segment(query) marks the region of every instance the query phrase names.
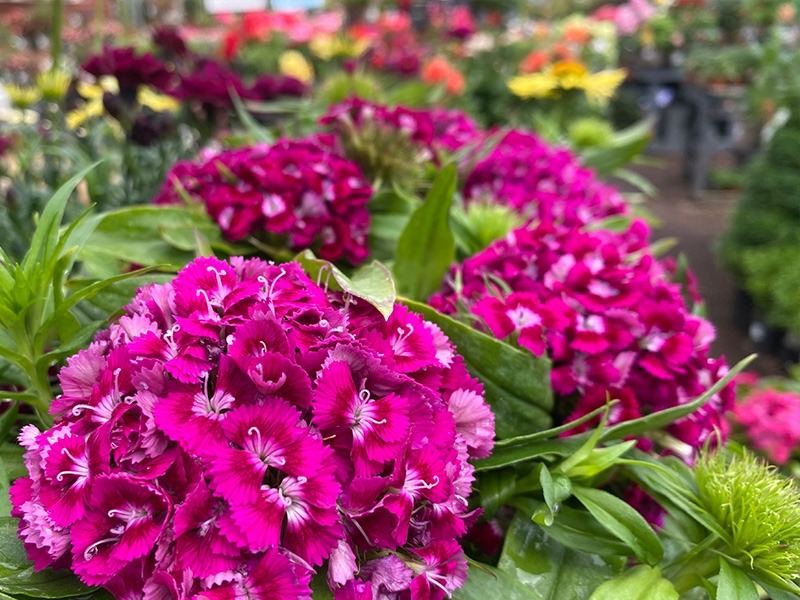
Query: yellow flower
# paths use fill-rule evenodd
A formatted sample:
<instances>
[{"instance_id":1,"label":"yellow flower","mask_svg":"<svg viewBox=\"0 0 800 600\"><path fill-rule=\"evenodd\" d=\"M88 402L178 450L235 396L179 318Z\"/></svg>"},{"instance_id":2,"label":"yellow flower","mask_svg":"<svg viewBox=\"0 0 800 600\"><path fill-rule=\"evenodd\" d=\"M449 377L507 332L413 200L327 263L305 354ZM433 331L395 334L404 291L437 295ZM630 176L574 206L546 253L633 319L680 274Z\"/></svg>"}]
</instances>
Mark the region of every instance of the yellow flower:
<instances>
[{"instance_id":1,"label":"yellow flower","mask_svg":"<svg viewBox=\"0 0 800 600\"><path fill-rule=\"evenodd\" d=\"M320 34L320 35L313 36L309 42L309 48L313 54L322 60L327 61L333 58L336 54L336 43L335 38L331 35Z\"/></svg>"},{"instance_id":2,"label":"yellow flower","mask_svg":"<svg viewBox=\"0 0 800 600\"><path fill-rule=\"evenodd\" d=\"M103 96L105 92L118 93L118 84L116 78L111 76L100 77L96 84L92 84L82 81L77 83L77 92L86 101L83 106L73 110L66 114L66 122L69 129L73 130L83 125L86 121L102 116L104 111L103 102Z\"/></svg>"},{"instance_id":3,"label":"yellow flower","mask_svg":"<svg viewBox=\"0 0 800 600\"><path fill-rule=\"evenodd\" d=\"M102 99L96 100L91 100L79 108L71 111L66 114L66 122L69 129L74 130L81 126L87 121L102 116L104 110Z\"/></svg>"},{"instance_id":4,"label":"yellow flower","mask_svg":"<svg viewBox=\"0 0 800 600\"><path fill-rule=\"evenodd\" d=\"M13 106L16 108L23 110L30 107L38 101L40 97L40 94L38 89L34 87L24 87L14 84L5 84L5 89Z\"/></svg>"},{"instance_id":5,"label":"yellow flower","mask_svg":"<svg viewBox=\"0 0 800 600\"><path fill-rule=\"evenodd\" d=\"M289 50L282 53L279 58L279 70L282 75L295 78L308 85L312 84L314 80L314 71L312 66L304 56L299 51L293 50Z\"/></svg>"},{"instance_id":6,"label":"yellow flower","mask_svg":"<svg viewBox=\"0 0 800 600\"><path fill-rule=\"evenodd\" d=\"M589 101L599 105L605 105L614 95L617 89L625 79L627 75L626 69L602 70L589 76L585 80L582 87Z\"/></svg>"},{"instance_id":7,"label":"yellow flower","mask_svg":"<svg viewBox=\"0 0 800 600\"><path fill-rule=\"evenodd\" d=\"M583 88L583 84L589 74L585 65L577 61L562 60L553 64L550 70L553 77L558 80L559 87L566 90L578 88Z\"/></svg>"},{"instance_id":8,"label":"yellow flower","mask_svg":"<svg viewBox=\"0 0 800 600\"><path fill-rule=\"evenodd\" d=\"M61 70L55 68L48 71L44 71L39 73L36 78L36 84L43 99L50 102L59 102L66 96L72 79L69 74Z\"/></svg>"},{"instance_id":9,"label":"yellow flower","mask_svg":"<svg viewBox=\"0 0 800 600\"><path fill-rule=\"evenodd\" d=\"M156 92L150 88L145 86L139 86L137 97L137 101L141 106L149 108L155 112L176 112L180 109L181 105L179 101L169 96L162 94Z\"/></svg>"},{"instance_id":10,"label":"yellow flower","mask_svg":"<svg viewBox=\"0 0 800 600\"><path fill-rule=\"evenodd\" d=\"M365 39L356 40L348 36L344 36L324 34L320 34L313 37L309 42L309 48L314 55L323 60L327 61L337 56L342 56L356 58L365 52L370 47L370 41Z\"/></svg>"},{"instance_id":11,"label":"yellow flower","mask_svg":"<svg viewBox=\"0 0 800 600\"><path fill-rule=\"evenodd\" d=\"M118 84L116 78L112 76L105 76L100 78L97 82L93 84L81 81L77 85L77 93L83 98L88 101L99 99L101 100L105 92L110 92L116 94L119 92Z\"/></svg>"},{"instance_id":12,"label":"yellow flower","mask_svg":"<svg viewBox=\"0 0 800 600\"><path fill-rule=\"evenodd\" d=\"M514 77L508 84L510 91L515 95L522 98L545 98L549 96L558 89L558 80L548 71L546 72L536 73Z\"/></svg>"}]
</instances>

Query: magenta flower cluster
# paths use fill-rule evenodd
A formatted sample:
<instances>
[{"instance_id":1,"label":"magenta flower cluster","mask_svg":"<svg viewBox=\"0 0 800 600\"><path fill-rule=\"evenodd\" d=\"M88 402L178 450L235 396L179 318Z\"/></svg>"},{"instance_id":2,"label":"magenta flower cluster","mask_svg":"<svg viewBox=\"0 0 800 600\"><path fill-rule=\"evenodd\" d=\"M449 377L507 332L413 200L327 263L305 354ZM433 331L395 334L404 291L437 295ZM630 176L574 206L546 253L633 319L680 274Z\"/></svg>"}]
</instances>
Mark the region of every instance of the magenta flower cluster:
<instances>
[{"instance_id":1,"label":"magenta flower cluster","mask_svg":"<svg viewBox=\"0 0 800 600\"><path fill-rule=\"evenodd\" d=\"M319 287L294 263L277 265L259 260L198 258L168 284L141 288L124 316L68 362L59 375L63 392L54 403L55 426L43 433L28 425L20 433L29 475L12 484L13 515L20 519L19 533L36 568L68 566L88 584L106 586L117 598L231 600L243 598L310 599L313 570L328 561L327 580L337 599L375 598L441 599L466 580L466 560L457 540L477 514L467 511L474 471L467 459L488 456L493 444L494 421L481 389L440 329L398 304L388 320L364 301Z\"/></svg>"},{"instance_id":2,"label":"magenta flower cluster","mask_svg":"<svg viewBox=\"0 0 800 600\"><path fill-rule=\"evenodd\" d=\"M565 225L582 225L619 214L629 214L629 205L617 189L599 180L592 170L583 167L576 156L569 149L552 146L535 135L521 130L515 130L506 134L488 156L477 164L466 180L463 191L466 200L505 204L513 207L528 221L555 222Z\"/></svg>"},{"instance_id":3,"label":"magenta flower cluster","mask_svg":"<svg viewBox=\"0 0 800 600\"><path fill-rule=\"evenodd\" d=\"M321 257L331 261L345 258L353 264L361 263L368 255L368 236L370 216L366 207L373 190L356 164L326 150L313 140L282 140L271 146L259 145L213 154L195 162L179 162L170 172L160 192L152 201L156 204L182 204L182 194L186 193L205 204L207 210L229 240L237 241L264 231L277 236L283 236L288 247L297 251L314 246Z\"/></svg>"},{"instance_id":4,"label":"magenta flower cluster","mask_svg":"<svg viewBox=\"0 0 800 600\"><path fill-rule=\"evenodd\" d=\"M446 313L466 312L498 338L511 340L539 356L547 354L552 360L551 383L560 403L556 410L572 421L604 405L609 396L620 401L611 410L610 423L617 423L688 402L704 392L728 372L724 360L708 357L715 334L712 324L688 310L681 286L673 282L669 269L654 258L648 245L649 229L645 222L632 217L619 193L597 181L589 171L580 168L567 151L551 150L528 134L512 133L474 171L467 182L467 197L491 196L494 201L511 204L529 218L528 224L452 269L443 287L431 300L433 306ZM701 409L667 428L680 443L675 450L691 459L692 448L699 448L718 429L725 432L724 414L733 404L733 388L729 386ZM602 229L601 219L614 216L631 218L624 231ZM571 430L574 434L596 424L591 422ZM511 148L528 148L517 156Z\"/></svg>"},{"instance_id":5,"label":"magenta flower cluster","mask_svg":"<svg viewBox=\"0 0 800 600\"><path fill-rule=\"evenodd\" d=\"M427 160L435 160L441 151L454 152L469 144L478 142L483 134L473 120L461 111L436 108L429 110L415 110L400 106L393 108L354 98L332 106L319 122L337 132L345 120L357 127L372 122L382 127L405 132L410 140L419 144L421 158Z\"/></svg>"},{"instance_id":6,"label":"magenta flower cluster","mask_svg":"<svg viewBox=\"0 0 800 600\"><path fill-rule=\"evenodd\" d=\"M800 396L796 392L772 388L767 385L753 387L744 385L738 380L742 397L733 408L733 422L739 424L744 430L753 448L764 452L772 462L783 465L787 463L800 446ZM752 385L758 384L757 379Z\"/></svg>"}]
</instances>

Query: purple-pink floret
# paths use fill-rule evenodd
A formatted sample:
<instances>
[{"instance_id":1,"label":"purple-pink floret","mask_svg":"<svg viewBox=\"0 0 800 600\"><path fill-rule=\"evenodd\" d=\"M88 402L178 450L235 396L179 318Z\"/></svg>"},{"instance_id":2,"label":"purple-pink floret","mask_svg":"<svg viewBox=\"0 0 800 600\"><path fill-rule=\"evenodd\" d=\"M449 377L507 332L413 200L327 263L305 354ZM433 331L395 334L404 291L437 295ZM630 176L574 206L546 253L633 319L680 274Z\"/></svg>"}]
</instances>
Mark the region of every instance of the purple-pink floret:
<instances>
[{"instance_id":1,"label":"purple-pink floret","mask_svg":"<svg viewBox=\"0 0 800 600\"><path fill-rule=\"evenodd\" d=\"M180 204L186 195L201 202L229 240L236 241L261 233L283 237L289 249L298 250L314 247L320 256L328 260L346 259L356 265L367 257L370 214L366 207L373 191L357 165L325 149L313 139L303 140L282 140L271 146L259 145L223 152L196 162L179 162L168 175L166 182L153 202L157 204Z\"/></svg>"},{"instance_id":2,"label":"purple-pink floret","mask_svg":"<svg viewBox=\"0 0 800 600\"><path fill-rule=\"evenodd\" d=\"M488 456L494 443L494 419L483 399L482 389L439 328L398 304L388 320L363 300L316 286L295 263L277 265L259 260L197 258L169 284L143 287L118 322L97 336L90 347L71 358L59 376L63 392L54 405L56 425L45 433L27 425L20 434L28 475L12 485L13 515L20 519L19 533L36 568L69 567L87 584L105 586L116 598L179 598L203 600L310 598L313 571L328 561L328 584L337 598L443 599L466 580L466 560L458 541L479 513L467 509L474 473L468 459Z\"/></svg>"}]
</instances>

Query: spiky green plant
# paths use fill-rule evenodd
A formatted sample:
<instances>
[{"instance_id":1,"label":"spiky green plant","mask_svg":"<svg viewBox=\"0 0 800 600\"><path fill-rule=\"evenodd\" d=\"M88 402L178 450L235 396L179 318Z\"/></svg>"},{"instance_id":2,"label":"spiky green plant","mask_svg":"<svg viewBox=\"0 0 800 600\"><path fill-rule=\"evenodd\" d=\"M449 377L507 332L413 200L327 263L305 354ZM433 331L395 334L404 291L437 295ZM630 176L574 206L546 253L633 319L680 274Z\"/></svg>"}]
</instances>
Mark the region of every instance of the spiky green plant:
<instances>
[{"instance_id":1,"label":"spiky green plant","mask_svg":"<svg viewBox=\"0 0 800 600\"><path fill-rule=\"evenodd\" d=\"M781 475L776 468L747 452L738 455L716 452L702 454L694 467L701 508L709 513L725 533L723 553L739 562L740 567L753 573L756 577L771 583L791 583L800 576L800 491L794 481Z\"/></svg>"}]
</instances>

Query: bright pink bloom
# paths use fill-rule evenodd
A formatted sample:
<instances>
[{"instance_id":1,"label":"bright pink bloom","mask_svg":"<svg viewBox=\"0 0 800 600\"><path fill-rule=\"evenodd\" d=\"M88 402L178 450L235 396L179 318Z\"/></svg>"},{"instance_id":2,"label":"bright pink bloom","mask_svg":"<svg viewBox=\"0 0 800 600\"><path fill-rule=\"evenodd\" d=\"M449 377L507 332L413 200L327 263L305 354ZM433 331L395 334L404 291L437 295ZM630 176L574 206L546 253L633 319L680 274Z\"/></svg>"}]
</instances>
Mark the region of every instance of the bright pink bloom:
<instances>
[{"instance_id":1,"label":"bright pink bloom","mask_svg":"<svg viewBox=\"0 0 800 600\"><path fill-rule=\"evenodd\" d=\"M765 452L770 460L778 464L785 464L800 445L800 395L789 391L782 392L774 389L767 388L753 391L734 407L733 412L735 418L744 428L754 448Z\"/></svg>"},{"instance_id":2,"label":"bright pink bloom","mask_svg":"<svg viewBox=\"0 0 800 600\"><path fill-rule=\"evenodd\" d=\"M217 222L228 239L234 242L259 233L281 237L290 248L297 250L313 247L326 260L337 260L344 257L355 265L362 262L368 254L367 237L369 226L369 213L365 207L373 191L357 165L322 147L316 140L304 140L282 140L270 147L262 145L228 151L195 163L181 162L173 168L159 194L152 200L156 204L175 204L183 202L179 188L205 205L210 216ZM200 302L201 298L194 298L193 304Z\"/></svg>"},{"instance_id":3,"label":"bright pink bloom","mask_svg":"<svg viewBox=\"0 0 800 600\"><path fill-rule=\"evenodd\" d=\"M364 597L376 584L355 578L377 552L412 554L438 541L455 544L477 514L466 512L474 478L470 457L488 455L494 440L493 418L483 399L481 385L471 377L442 330L399 305L387 321L371 304L316 286L295 263L277 265L254 259L197 258L170 283L141 288L123 316L64 368L55 427L43 433L28 425L19 435L29 476L18 479L10 489L14 516L20 519L19 534L36 568L69 567L89 585L103 585L122 600L145 597L178 599L309 598L312 570L329 560L329 584L337 597ZM395 592L410 593L411 574ZM452 590L461 580L446 581Z\"/></svg>"}]
</instances>

